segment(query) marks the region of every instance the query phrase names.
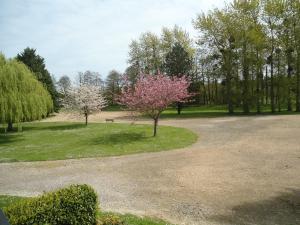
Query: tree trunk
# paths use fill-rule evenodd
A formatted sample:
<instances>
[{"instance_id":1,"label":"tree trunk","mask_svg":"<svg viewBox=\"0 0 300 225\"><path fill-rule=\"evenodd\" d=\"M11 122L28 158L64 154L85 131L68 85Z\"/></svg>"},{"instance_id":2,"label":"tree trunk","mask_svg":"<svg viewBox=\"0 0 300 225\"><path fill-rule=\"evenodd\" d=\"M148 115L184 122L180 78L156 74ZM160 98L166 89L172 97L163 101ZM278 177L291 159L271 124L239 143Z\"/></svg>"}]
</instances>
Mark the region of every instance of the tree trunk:
<instances>
[{"instance_id":1,"label":"tree trunk","mask_svg":"<svg viewBox=\"0 0 300 225\"><path fill-rule=\"evenodd\" d=\"M88 123L88 114L86 112L85 117L85 124L87 127Z\"/></svg>"},{"instance_id":2,"label":"tree trunk","mask_svg":"<svg viewBox=\"0 0 300 225\"><path fill-rule=\"evenodd\" d=\"M287 109L288 111L292 111L292 99L291 94L292 88L291 73L292 72L290 60L291 60L290 56L290 52L287 59L288 67L287 71L288 75L288 89L287 104Z\"/></svg>"},{"instance_id":3,"label":"tree trunk","mask_svg":"<svg viewBox=\"0 0 300 225\"><path fill-rule=\"evenodd\" d=\"M215 97L214 104L218 104L218 83L216 78L214 82L215 84Z\"/></svg>"},{"instance_id":4,"label":"tree trunk","mask_svg":"<svg viewBox=\"0 0 300 225\"><path fill-rule=\"evenodd\" d=\"M227 80L226 78L227 84L226 83L227 91L227 96L228 110L229 114L233 114L234 113L233 106L232 98L231 85L230 75L227 75Z\"/></svg>"},{"instance_id":5,"label":"tree trunk","mask_svg":"<svg viewBox=\"0 0 300 225\"><path fill-rule=\"evenodd\" d=\"M274 113L275 111L274 93L274 68L273 57L273 53L271 56L271 112Z\"/></svg>"},{"instance_id":6,"label":"tree trunk","mask_svg":"<svg viewBox=\"0 0 300 225\"><path fill-rule=\"evenodd\" d=\"M256 67L256 101L257 113L261 113L261 106L260 99L261 101L260 97L261 95L260 90L261 90L260 86L261 76L260 78L261 74L261 67L260 69L258 64ZM256 53L257 64L259 60L258 51Z\"/></svg>"},{"instance_id":7,"label":"tree trunk","mask_svg":"<svg viewBox=\"0 0 300 225\"><path fill-rule=\"evenodd\" d=\"M231 53L229 50L228 54L229 53L227 57L225 54L225 58L226 62L225 61L226 67L226 93L227 98L228 110L229 114L233 114L234 113L232 97L232 92L231 75L232 70L231 61Z\"/></svg>"},{"instance_id":8,"label":"tree trunk","mask_svg":"<svg viewBox=\"0 0 300 225\"><path fill-rule=\"evenodd\" d=\"M157 133L157 132L158 118L155 118L154 120L154 124L153 137L155 137Z\"/></svg>"},{"instance_id":9,"label":"tree trunk","mask_svg":"<svg viewBox=\"0 0 300 225\"><path fill-rule=\"evenodd\" d=\"M269 102L269 94L268 79L268 66L266 66L266 70L265 75L266 73L265 78L265 95L266 97L265 102L266 106Z\"/></svg>"},{"instance_id":10,"label":"tree trunk","mask_svg":"<svg viewBox=\"0 0 300 225\"><path fill-rule=\"evenodd\" d=\"M247 49L246 45L244 43L243 50L243 112L245 113L249 113L249 94L250 96L249 89L249 68L246 49Z\"/></svg>"},{"instance_id":11,"label":"tree trunk","mask_svg":"<svg viewBox=\"0 0 300 225\"><path fill-rule=\"evenodd\" d=\"M182 107L182 103L178 102L177 105L177 114L180 115L181 113Z\"/></svg>"},{"instance_id":12,"label":"tree trunk","mask_svg":"<svg viewBox=\"0 0 300 225\"><path fill-rule=\"evenodd\" d=\"M12 122L8 122L7 131L9 132L13 131L13 123Z\"/></svg>"},{"instance_id":13,"label":"tree trunk","mask_svg":"<svg viewBox=\"0 0 300 225\"><path fill-rule=\"evenodd\" d=\"M277 85L277 98L278 112L281 112L281 90L280 86L283 85L280 83L282 83L280 71L280 54L278 54L277 59L277 82L278 80Z\"/></svg>"},{"instance_id":14,"label":"tree trunk","mask_svg":"<svg viewBox=\"0 0 300 225\"><path fill-rule=\"evenodd\" d=\"M297 55L297 59L296 66L297 64L296 73L296 112L300 112L300 52L298 52Z\"/></svg>"},{"instance_id":15,"label":"tree trunk","mask_svg":"<svg viewBox=\"0 0 300 225\"><path fill-rule=\"evenodd\" d=\"M205 83L205 79L203 73L202 75L203 87L203 91L204 95L203 93L204 105L208 104L207 103L207 97Z\"/></svg>"},{"instance_id":16,"label":"tree trunk","mask_svg":"<svg viewBox=\"0 0 300 225\"><path fill-rule=\"evenodd\" d=\"M208 75L207 80L207 82L208 86L207 84L208 94L208 104L211 105L211 94L210 79Z\"/></svg>"}]
</instances>

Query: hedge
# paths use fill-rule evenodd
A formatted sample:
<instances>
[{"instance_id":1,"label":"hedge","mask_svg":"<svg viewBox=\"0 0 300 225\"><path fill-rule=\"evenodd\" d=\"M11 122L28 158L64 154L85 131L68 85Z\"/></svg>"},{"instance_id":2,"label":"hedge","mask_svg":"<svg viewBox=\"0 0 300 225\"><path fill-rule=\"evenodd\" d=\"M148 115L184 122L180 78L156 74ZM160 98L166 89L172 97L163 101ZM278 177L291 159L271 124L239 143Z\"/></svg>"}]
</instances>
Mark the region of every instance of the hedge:
<instances>
[{"instance_id":1,"label":"hedge","mask_svg":"<svg viewBox=\"0 0 300 225\"><path fill-rule=\"evenodd\" d=\"M91 187L87 185L71 185L70 187L58 190L54 192L47 193L38 197L26 199L4 208L4 212L8 219L11 225L42 225L46 224L51 225L96 225L96 215L98 207L97 195Z\"/></svg>"}]
</instances>

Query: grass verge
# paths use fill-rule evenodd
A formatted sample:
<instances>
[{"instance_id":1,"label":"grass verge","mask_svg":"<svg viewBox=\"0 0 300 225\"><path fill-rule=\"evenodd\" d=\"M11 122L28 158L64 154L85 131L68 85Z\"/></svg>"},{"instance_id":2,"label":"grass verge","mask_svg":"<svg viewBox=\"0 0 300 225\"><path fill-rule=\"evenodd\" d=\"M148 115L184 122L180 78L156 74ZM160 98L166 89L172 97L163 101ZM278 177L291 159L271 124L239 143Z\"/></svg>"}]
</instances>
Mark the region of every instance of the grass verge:
<instances>
[{"instance_id":1,"label":"grass verge","mask_svg":"<svg viewBox=\"0 0 300 225\"><path fill-rule=\"evenodd\" d=\"M290 112L283 108L281 112L277 111L273 113L271 113L270 108L270 106L266 105L261 107L261 113L259 114L257 113L255 108L251 109L250 113L247 114L243 113L243 111L241 107L237 107L235 108L235 112L233 114L229 114L226 105L212 105L208 106L187 106L183 107L180 115L177 114L177 109L173 107L171 107L167 109L161 114L160 118L165 119L170 119L175 118L173 119L188 118L212 118L230 116L246 116L269 115L299 115L300 113L294 112Z\"/></svg>"},{"instance_id":2,"label":"grass verge","mask_svg":"<svg viewBox=\"0 0 300 225\"><path fill-rule=\"evenodd\" d=\"M24 123L22 132L4 133L0 132L0 162L29 161L55 160L92 157L117 156L122 155L146 152L154 152L181 148L194 143L197 139L197 135L188 129L164 126L158 126L158 137L152 137L152 131L153 127L150 125L137 125L110 123L92 123L87 126L80 123L71 123L59 122L53 123L36 122L32 123Z\"/></svg>"}]
</instances>

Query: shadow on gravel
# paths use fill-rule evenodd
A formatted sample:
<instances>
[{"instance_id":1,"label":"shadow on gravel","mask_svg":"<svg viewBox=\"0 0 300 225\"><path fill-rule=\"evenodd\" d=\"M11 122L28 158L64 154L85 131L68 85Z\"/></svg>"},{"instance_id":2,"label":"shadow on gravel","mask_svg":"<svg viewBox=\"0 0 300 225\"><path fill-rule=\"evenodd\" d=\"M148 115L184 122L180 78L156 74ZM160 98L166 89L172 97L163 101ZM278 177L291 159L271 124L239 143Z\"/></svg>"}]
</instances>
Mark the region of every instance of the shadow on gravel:
<instances>
[{"instance_id":1,"label":"shadow on gravel","mask_svg":"<svg viewBox=\"0 0 300 225\"><path fill-rule=\"evenodd\" d=\"M300 189L289 189L288 192L283 193L276 197L269 199L251 203L247 203L236 206L232 209L232 215L217 215L212 217L211 220L215 221L221 224L240 225L293 225L300 224Z\"/></svg>"}]
</instances>

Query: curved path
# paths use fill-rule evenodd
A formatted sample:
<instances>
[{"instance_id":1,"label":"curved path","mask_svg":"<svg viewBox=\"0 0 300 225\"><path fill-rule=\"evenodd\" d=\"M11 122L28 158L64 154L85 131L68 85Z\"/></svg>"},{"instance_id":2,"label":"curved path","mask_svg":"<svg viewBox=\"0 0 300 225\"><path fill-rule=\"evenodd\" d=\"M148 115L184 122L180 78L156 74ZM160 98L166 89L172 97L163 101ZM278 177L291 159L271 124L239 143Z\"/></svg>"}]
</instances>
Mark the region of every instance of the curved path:
<instances>
[{"instance_id":1,"label":"curved path","mask_svg":"<svg viewBox=\"0 0 300 225\"><path fill-rule=\"evenodd\" d=\"M300 116L269 116L267 117L231 117L204 119L164 120L161 124L177 126L189 128L199 135L197 143L185 149L171 151L116 157L43 162L9 163L0 163L0 194L34 195L73 183L87 183L93 186L99 194L101 207L105 210L109 210L161 217L177 224L213 224L252 225L275 225L300 224Z\"/></svg>"}]
</instances>

